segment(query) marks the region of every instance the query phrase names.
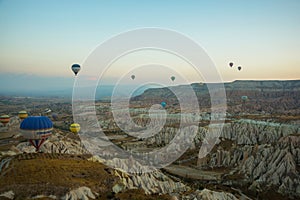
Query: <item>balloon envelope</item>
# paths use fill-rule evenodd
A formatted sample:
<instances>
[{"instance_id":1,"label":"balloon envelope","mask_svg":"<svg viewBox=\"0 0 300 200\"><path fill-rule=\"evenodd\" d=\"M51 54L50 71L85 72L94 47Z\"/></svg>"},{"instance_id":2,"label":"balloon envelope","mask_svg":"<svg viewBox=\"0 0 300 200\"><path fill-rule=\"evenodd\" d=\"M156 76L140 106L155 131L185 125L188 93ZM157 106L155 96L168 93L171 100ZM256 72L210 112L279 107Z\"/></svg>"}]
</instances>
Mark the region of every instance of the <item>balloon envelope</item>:
<instances>
[{"instance_id":1,"label":"balloon envelope","mask_svg":"<svg viewBox=\"0 0 300 200\"><path fill-rule=\"evenodd\" d=\"M70 125L70 131L73 133L78 133L80 130L80 125L76 123L74 123Z\"/></svg>"},{"instance_id":2,"label":"balloon envelope","mask_svg":"<svg viewBox=\"0 0 300 200\"><path fill-rule=\"evenodd\" d=\"M53 124L51 120L47 117L43 116L30 116L23 120L21 124L20 125L21 132L24 138L30 139L29 140L29 141L36 149L37 152L41 146L48 137L52 134Z\"/></svg>"},{"instance_id":3,"label":"balloon envelope","mask_svg":"<svg viewBox=\"0 0 300 200\"><path fill-rule=\"evenodd\" d=\"M56 113L52 113L51 117L55 120L58 120L58 114Z\"/></svg>"},{"instance_id":4,"label":"balloon envelope","mask_svg":"<svg viewBox=\"0 0 300 200\"><path fill-rule=\"evenodd\" d=\"M245 101L249 98L247 96L243 96L240 98L244 101Z\"/></svg>"},{"instance_id":5,"label":"balloon envelope","mask_svg":"<svg viewBox=\"0 0 300 200\"><path fill-rule=\"evenodd\" d=\"M171 76L171 80L174 81L176 79L175 76Z\"/></svg>"},{"instance_id":6,"label":"balloon envelope","mask_svg":"<svg viewBox=\"0 0 300 200\"><path fill-rule=\"evenodd\" d=\"M52 134L53 124L51 120L47 117L43 116L30 116L23 120L21 124L20 123L20 127L23 137L29 139L42 139L47 138Z\"/></svg>"},{"instance_id":7,"label":"balloon envelope","mask_svg":"<svg viewBox=\"0 0 300 200\"><path fill-rule=\"evenodd\" d=\"M161 106L164 108L165 108L167 104L165 103L167 102L161 102Z\"/></svg>"},{"instance_id":8,"label":"balloon envelope","mask_svg":"<svg viewBox=\"0 0 300 200\"><path fill-rule=\"evenodd\" d=\"M50 113L51 111L52 110L48 108L44 110L44 113Z\"/></svg>"},{"instance_id":9,"label":"balloon envelope","mask_svg":"<svg viewBox=\"0 0 300 200\"><path fill-rule=\"evenodd\" d=\"M230 62L229 65L231 68L233 66L233 62Z\"/></svg>"},{"instance_id":10,"label":"balloon envelope","mask_svg":"<svg viewBox=\"0 0 300 200\"><path fill-rule=\"evenodd\" d=\"M10 121L10 119L9 115L3 115L1 116L0 117L0 122L5 125Z\"/></svg>"},{"instance_id":11,"label":"balloon envelope","mask_svg":"<svg viewBox=\"0 0 300 200\"><path fill-rule=\"evenodd\" d=\"M73 64L71 68L72 68L72 72L73 71L76 76L77 74L80 70L81 68L79 64Z\"/></svg>"},{"instance_id":12,"label":"balloon envelope","mask_svg":"<svg viewBox=\"0 0 300 200\"><path fill-rule=\"evenodd\" d=\"M131 79L135 80L133 79L135 79L135 75L131 75Z\"/></svg>"},{"instance_id":13,"label":"balloon envelope","mask_svg":"<svg viewBox=\"0 0 300 200\"><path fill-rule=\"evenodd\" d=\"M20 111L18 114L18 116L20 119L24 119L28 117L28 115L27 111Z\"/></svg>"},{"instance_id":14,"label":"balloon envelope","mask_svg":"<svg viewBox=\"0 0 300 200\"><path fill-rule=\"evenodd\" d=\"M240 65L238 68L239 72L242 68Z\"/></svg>"}]
</instances>

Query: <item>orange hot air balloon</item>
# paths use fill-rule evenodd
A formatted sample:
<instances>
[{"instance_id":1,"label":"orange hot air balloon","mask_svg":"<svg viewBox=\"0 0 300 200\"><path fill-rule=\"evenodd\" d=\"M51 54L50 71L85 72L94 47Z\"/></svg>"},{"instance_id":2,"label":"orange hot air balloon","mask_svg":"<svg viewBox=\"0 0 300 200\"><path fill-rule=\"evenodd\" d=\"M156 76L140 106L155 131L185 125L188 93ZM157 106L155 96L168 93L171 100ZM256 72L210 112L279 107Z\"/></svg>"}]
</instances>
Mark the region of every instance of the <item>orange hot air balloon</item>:
<instances>
[{"instance_id":1,"label":"orange hot air balloon","mask_svg":"<svg viewBox=\"0 0 300 200\"><path fill-rule=\"evenodd\" d=\"M3 125L4 124L5 127L8 122L9 124L10 119L11 118L7 115L4 115L0 116L0 121Z\"/></svg>"}]
</instances>

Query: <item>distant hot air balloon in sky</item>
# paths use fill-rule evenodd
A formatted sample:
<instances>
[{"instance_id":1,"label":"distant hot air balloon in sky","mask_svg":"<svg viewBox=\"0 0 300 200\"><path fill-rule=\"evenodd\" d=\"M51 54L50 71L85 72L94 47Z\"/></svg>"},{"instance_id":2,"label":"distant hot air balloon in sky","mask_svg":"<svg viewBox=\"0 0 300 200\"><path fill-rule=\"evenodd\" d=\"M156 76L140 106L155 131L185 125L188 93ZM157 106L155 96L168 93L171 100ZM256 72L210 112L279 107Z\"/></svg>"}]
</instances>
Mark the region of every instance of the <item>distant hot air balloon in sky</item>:
<instances>
[{"instance_id":1,"label":"distant hot air balloon in sky","mask_svg":"<svg viewBox=\"0 0 300 200\"><path fill-rule=\"evenodd\" d=\"M74 123L70 125L70 131L75 134L79 132L80 130L80 125L76 123Z\"/></svg>"},{"instance_id":2,"label":"distant hot air balloon in sky","mask_svg":"<svg viewBox=\"0 0 300 200\"><path fill-rule=\"evenodd\" d=\"M135 79L135 75L131 75L131 79L134 80Z\"/></svg>"},{"instance_id":3,"label":"distant hot air balloon in sky","mask_svg":"<svg viewBox=\"0 0 300 200\"><path fill-rule=\"evenodd\" d=\"M176 79L175 76L171 76L171 80L174 81Z\"/></svg>"},{"instance_id":4,"label":"distant hot air balloon in sky","mask_svg":"<svg viewBox=\"0 0 300 200\"><path fill-rule=\"evenodd\" d=\"M0 117L0 121L5 127L8 122L9 124L10 119L9 115L3 115L1 116Z\"/></svg>"},{"instance_id":5,"label":"distant hot air balloon in sky","mask_svg":"<svg viewBox=\"0 0 300 200\"><path fill-rule=\"evenodd\" d=\"M18 117L22 120L28 117L28 115L27 111L23 111L25 110L21 111L18 113Z\"/></svg>"},{"instance_id":6,"label":"distant hot air balloon in sky","mask_svg":"<svg viewBox=\"0 0 300 200\"><path fill-rule=\"evenodd\" d=\"M232 62L230 62L229 65L231 67L233 67L234 63ZM237 68L240 72L242 68L243 67L239 66Z\"/></svg>"},{"instance_id":7,"label":"distant hot air balloon in sky","mask_svg":"<svg viewBox=\"0 0 300 200\"><path fill-rule=\"evenodd\" d=\"M167 104L165 104L167 103L163 101L162 103L161 101L161 105L164 109L165 108Z\"/></svg>"},{"instance_id":8,"label":"distant hot air balloon in sky","mask_svg":"<svg viewBox=\"0 0 300 200\"><path fill-rule=\"evenodd\" d=\"M45 141L52 133L53 125L52 121L47 117L43 116L30 116L23 120L21 124L20 125L21 132L24 138L29 139L29 142L35 147L37 152L38 152L41 146Z\"/></svg>"},{"instance_id":9,"label":"distant hot air balloon in sky","mask_svg":"<svg viewBox=\"0 0 300 200\"><path fill-rule=\"evenodd\" d=\"M79 64L73 64L71 68L75 75L76 76L80 70L81 68Z\"/></svg>"}]
</instances>

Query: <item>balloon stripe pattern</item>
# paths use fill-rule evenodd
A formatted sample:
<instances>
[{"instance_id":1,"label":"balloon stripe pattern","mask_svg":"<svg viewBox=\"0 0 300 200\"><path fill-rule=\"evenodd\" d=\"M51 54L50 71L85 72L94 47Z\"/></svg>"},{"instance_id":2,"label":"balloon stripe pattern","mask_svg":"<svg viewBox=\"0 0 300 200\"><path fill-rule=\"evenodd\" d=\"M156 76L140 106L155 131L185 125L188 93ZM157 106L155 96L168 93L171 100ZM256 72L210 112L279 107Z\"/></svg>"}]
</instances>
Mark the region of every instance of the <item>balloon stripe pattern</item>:
<instances>
[{"instance_id":1,"label":"balloon stripe pattern","mask_svg":"<svg viewBox=\"0 0 300 200\"><path fill-rule=\"evenodd\" d=\"M35 147L37 151L38 151L43 142L52 134L53 124L51 120L47 117L43 116L30 116L23 120L21 124L20 125L21 132L24 138L27 138ZM35 141L35 143L32 142Z\"/></svg>"},{"instance_id":2,"label":"balloon stripe pattern","mask_svg":"<svg viewBox=\"0 0 300 200\"><path fill-rule=\"evenodd\" d=\"M8 123L9 123L10 119L9 115L4 115L0 116L0 122L5 125Z\"/></svg>"},{"instance_id":3,"label":"balloon stripe pattern","mask_svg":"<svg viewBox=\"0 0 300 200\"><path fill-rule=\"evenodd\" d=\"M37 149L39 149L45 141L47 139L35 140L31 140L30 138L29 142Z\"/></svg>"}]
</instances>

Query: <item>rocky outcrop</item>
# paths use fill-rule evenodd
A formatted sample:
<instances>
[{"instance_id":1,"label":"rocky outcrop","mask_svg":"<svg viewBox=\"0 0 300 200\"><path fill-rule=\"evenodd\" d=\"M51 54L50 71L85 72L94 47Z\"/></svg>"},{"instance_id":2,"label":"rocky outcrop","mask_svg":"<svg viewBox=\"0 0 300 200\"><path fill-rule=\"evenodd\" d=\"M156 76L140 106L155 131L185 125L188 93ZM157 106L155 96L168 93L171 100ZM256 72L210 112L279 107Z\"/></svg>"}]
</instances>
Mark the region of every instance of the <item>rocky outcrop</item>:
<instances>
[{"instance_id":1,"label":"rocky outcrop","mask_svg":"<svg viewBox=\"0 0 300 200\"><path fill-rule=\"evenodd\" d=\"M236 81L228 83L224 83L226 94L228 109L229 113L239 113L243 112L252 113L266 113L291 114L298 115L300 111L299 110L300 103L299 99L300 93L300 80L284 81L246 81ZM168 105L175 105L179 103L176 97L169 88L157 88L155 89L148 89L141 95L133 98L134 100L152 103L166 101ZM199 100L199 105L201 109L211 107L210 96L208 90L208 84L202 83L194 83L190 85L182 85L171 88L177 91L188 99L188 93L184 92L189 90L188 88L192 87ZM241 96L247 96L248 100L244 103L241 99ZM212 88L217 84L210 84Z\"/></svg>"},{"instance_id":2,"label":"rocky outcrop","mask_svg":"<svg viewBox=\"0 0 300 200\"><path fill-rule=\"evenodd\" d=\"M289 135L296 134L300 134L300 127L296 125L284 124L268 122L251 120L239 120L232 123L226 123L223 128L219 137L234 141L235 145L248 145L265 144L269 144L276 143L282 137ZM171 127L167 127L162 129L159 133L152 137L146 139L147 144L154 144L158 146L168 144L174 137L179 129ZM209 142L206 140L204 140L206 135L208 131L207 128L199 127L198 132L194 139L195 146L196 145Z\"/></svg>"},{"instance_id":3,"label":"rocky outcrop","mask_svg":"<svg viewBox=\"0 0 300 200\"><path fill-rule=\"evenodd\" d=\"M38 199L36 200L43 199L51 199L49 200L53 199L54 200L59 199L54 195L48 195L50 196L44 195L38 195L30 198L33 199Z\"/></svg>"},{"instance_id":4,"label":"rocky outcrop","mask_svg":"<svg viewBox=\"0 0 300 200\"><path fill-rule=\"evenodd\" d=\"M1 194L0 195L1 198L10 199L14 199L14 197L15 195L13 191L9 191L5 192Z\"/></svg>"},{"instance_id":5,"label":"rocky outcrop","mask_svg":"<svg viewBox=\"0 0 300 200\"><path fill-rule=\"evenodd\" d=\"M300 139L299 126L292 125L261 122L242 120L237 122L226 125L223 130L222 135L225 139L231 141L231 147L225 146L222 138L216 151L211 152L204 162L203 159L198 162L200 167L207 167L211 168L220 167L225 167L233 169L238 174L242 174L249 183L252 184L249 189L257 188L265 186L270 187L277 187L282 194L291 194L300 196L299 190L300 178L299 174L300 158ZM255 188L253 185L254 181L256 184Z\"/></svg>"},{"instance_id":6,"label":"rocky outcrop","mask_svg":"<svg viewBox=\"0 0 300 200\"><path fill-rule=\"evenodd\" d=\"M172 179L165 175L159 170L152 171L152 172L136 174L130 174L120 169L112 169L111 172L113 175L119 178L119 182L114 186L113 190L120 192L120 191L128 189L143 189L146 194L170 194L176 192L178 193L189 190L190 188L180 182L173 181ZM92 161L104 163L110 162L109 165L111 166L113 162L116 163L122 163L127 166L129 166L126 159L123 160L121 159L106 160L106 162L97 156L94 156L88 160ZM143 168L141 165L138 167ZM144 171L150 171L148 170L141 170ZM137 165L139 164L134 164Z\"/></svg>"},{"instance_id":7,"label":"rocky outcrop","mask_svg":"<svg viewBox=\"0 0 300 200\"><path fill-rule=\"evenodd\" d=\"M228 123L224 126L221 137L231 140L235 141L237 144L242 145L268 144L275 143L282 137L293 134L300 134L300 127L296 125L283 124L270 122L250 120L243 120L245 119L232 123Z\"/></svg>"},{"instance_id":8,"label":"rocky outcrop","mask_svg":"<svg viewBox=\"0 0 300 200\"><path fill-rule=\"evenodd\" d=\"M75 140L68 137L63 136L60 132L55 132L45 142L40 148L41 152L48 153L56 153L77 154L84 154L88 153L88 152L78 140ZM22 152L29 153L33 153L35 152L35 148L28 142L23 142L19 144L18 144L15 150L16 153L24 153ZM18 152L16 152L17 148Z\"/></svg>"},{"instance_id":9,"label":"rocky outcrop","mask_svg":"<svg viewBox=\"0 0 300 200\"><path fill-rule=\"evenodd\" d=\"M128 176L127 174L121 173L120 175L122 182L127 189L133 189L140 188L144 190L146 194L169 194L175 192L180 192L188 190L188 187L183 184L179 182L174 182L173 180L166 176L161 172L157 170L157 171L149 173L147 173L139 175L132 175Z\"/></svg>"},{"instance_id":10,"label":"rocky outcrop","mask_svg":"<svg viewBox=\"0 0 300 200\"><path fill-rule=\"evenodd\" d=\"M79 188L72 190L63 197L62 200L85 200L94 199L96 198L94 194L93 193L90 188L86 187L79 187Z\"/></svg>"},{"instance_id":11,"label":"rocky outcrop","mask_svg":"<svg viewBox=\"0 0 300 200\"><path fill-rule=\"evenodd\" d=\"M239 172L245 175L247 179L251 181L255 181L259 183L259 185L263 185L279 187L279 192L286 194L295 194L300 196L299 189L300 179L299 172L297 169L297 164L299 167L299 157L300 145L296 146L292 143L286 143L284 144L278 144L273 146L263 145L259 145L256 153L252 155L247 159L242 162L238 168ZM299 145L300 137L290 136L280 139L288 141L292 139L296 140Z\"/></svg>"},{"instance_id":12,"label":"rocky outcrop","mask_svg":"<svg viewBox=\"0 0 300 200\"><path fill-rule=\"evenodd\" d=\"M184 195L180 198L183 200L238 200L238 198L232 194L227 192L221 192L213 191L208 189L204 189L200 191L198 190L196 191L191 194L187 195ZM247 198L243 198L241 199L245 199Z\"/></svg>"},{"instance_id":13,"label":"rocky outcrop","mask_svg":"<svg viewBox=\"0 0 300 200\"><path fill-rule=\"evenodd\" d=\"M213 150L206 157L198 159L197 163L197 167L207 169L211 169L223 167L232 170L232 174L241 174L240 178L249 185L249 189L255 189L260 192L260 188L266 187L268 188L277 187L281 193L285 194L300 195L299 191L300 178L299 174L300 158L300 126L295 124L283 124L270 122L250 120L239 120L225 124L221 133L220 138ZM177 133L177 128L167 127L160 133L146 140L148 144L167 145ZM210 144L210 137L206 137L208 133L208 128L200 127L194 140L194 144L190 147L197 149L202 145ZM223 180L227 180L227 175L225 175ZM193 154L190 159L194 159ZM185 160L189 160L187 157Z\"/></svg>"}]
</instances>

